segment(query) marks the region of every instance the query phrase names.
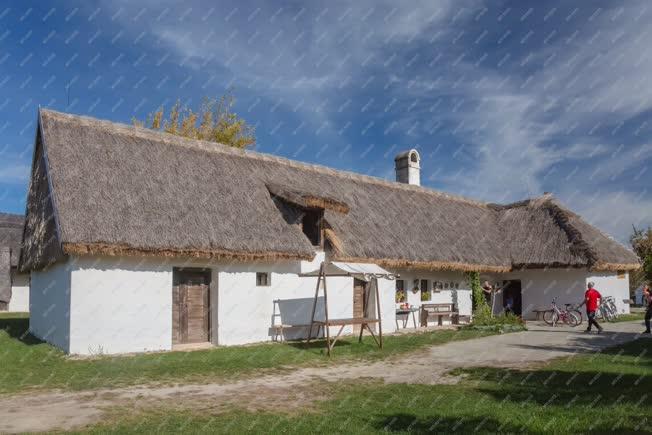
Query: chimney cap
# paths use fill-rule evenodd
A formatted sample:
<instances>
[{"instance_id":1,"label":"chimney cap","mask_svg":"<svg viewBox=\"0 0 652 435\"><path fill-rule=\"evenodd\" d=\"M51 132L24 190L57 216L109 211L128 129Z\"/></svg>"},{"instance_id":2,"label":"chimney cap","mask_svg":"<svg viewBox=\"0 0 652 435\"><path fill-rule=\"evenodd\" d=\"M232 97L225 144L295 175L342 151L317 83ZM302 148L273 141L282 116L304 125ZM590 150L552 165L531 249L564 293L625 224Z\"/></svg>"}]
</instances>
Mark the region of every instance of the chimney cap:
<instances>
[{"instance_id":1,"label":"chimney cap","mask_svg":"<svg viewBox=\"0 0 652 435\"><path fill-rule=\"evenodd\" d=\"M420 155L416 149L409 149L411 150L404 151L396 155L395 160L396 161L408 159L412 162L415 163L419 163L420 159Z\"/></svg>"}]
</instances>

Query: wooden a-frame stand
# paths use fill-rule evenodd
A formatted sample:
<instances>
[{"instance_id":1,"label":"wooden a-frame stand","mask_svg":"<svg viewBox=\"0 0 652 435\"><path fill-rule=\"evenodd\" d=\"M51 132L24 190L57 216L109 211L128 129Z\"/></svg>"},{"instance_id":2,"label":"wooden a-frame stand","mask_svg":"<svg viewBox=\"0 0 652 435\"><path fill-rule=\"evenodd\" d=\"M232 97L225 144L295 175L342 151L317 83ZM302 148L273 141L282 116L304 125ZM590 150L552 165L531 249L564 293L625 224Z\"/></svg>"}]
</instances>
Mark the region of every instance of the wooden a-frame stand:
<instances>
[{"instance_id":1,"label":"wooden a-frame stand","mask_svg":"<svg viewBox=\"0 0 652 435\"><path fill-rule=\"evenodd\" d=\"M365 288L363 300L364 312L364 317L358 317L338 319L330 319L328 313L328 306L327 283L326 276L353 276L345 273L326 274L325 263L322 263L319 270L312 310L311 320L307 343L311 342L313 328L316 324L318 335L320 327L324 328L326 339L327 355L330 356L331 352L346 325L360 325L359 342L362 342L362 336L365 328L368 330L379 348L383 348L381 313L378 284L376 276L370 276L369 285ZM320 288L323 281L324 301L324 310L325 318L323 321L315 320L316 309ZM371 291L375 291L375 305L377 318L372 318L368 317L368 302ZM339 330L331 342L329 326L340 326ZM369 324L378 324L378 338L374 333Z\"/></svg>"}]
</instances>

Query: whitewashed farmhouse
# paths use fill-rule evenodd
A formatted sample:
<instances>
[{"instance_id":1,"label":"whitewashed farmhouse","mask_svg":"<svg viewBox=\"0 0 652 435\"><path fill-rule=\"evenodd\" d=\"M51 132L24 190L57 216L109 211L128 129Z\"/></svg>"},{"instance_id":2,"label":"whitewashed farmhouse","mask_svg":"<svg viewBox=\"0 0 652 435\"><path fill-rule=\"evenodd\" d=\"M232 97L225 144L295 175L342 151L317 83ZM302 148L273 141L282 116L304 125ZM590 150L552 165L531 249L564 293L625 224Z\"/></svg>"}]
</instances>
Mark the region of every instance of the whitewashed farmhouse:
<instances>
[{"instance_id":1,"label":"whitewashed farmhouse","mask_svg":"<svg viewBox=\"0 0 652 435\"><path fill-rule=\"evenodd\" d=\"M29 311L29 273L19 273L18 266L24 222L23 216L14 214L0 213L0 312L25 312Z\"/></svg>"},{"instance_id":2,"label":"whitewashed farmhouse","mask_svg":"<svg viewBox=\"0 0 652 435\"><path fill-rule=\"evenodd\" d=\"M396 157L397 183L119 124L40 109L20 264L21 271L30 272L31 332L67 352L77 354L134 352L171 349L178 344L201 341L227 346L273 339L277 323L299 326L282 331L288 338L305 336L317 278L301 276L318 268L323 259L349 263L374 263L401 277L397 280L379 279L381 313L385 333L403 325L396 321L396 293L414 306L424 303L451 303L462 317L471 313L471 299L465 271L480 271L486 279L508 283L517 301L517 308L527 319L535 307L548 305L555 295L563 302L580 302L587 279L594 280L601 293L614 296L621 311L628 312L628 271L640 267L634 254L565 208L549 195L509 205L493 205L419 187L419 155L414 149ZM365 284L351 277L337 277L328 282L328 309L331 317L350 317L363 310L360 293Z\"/></svg>"}]
</instances>

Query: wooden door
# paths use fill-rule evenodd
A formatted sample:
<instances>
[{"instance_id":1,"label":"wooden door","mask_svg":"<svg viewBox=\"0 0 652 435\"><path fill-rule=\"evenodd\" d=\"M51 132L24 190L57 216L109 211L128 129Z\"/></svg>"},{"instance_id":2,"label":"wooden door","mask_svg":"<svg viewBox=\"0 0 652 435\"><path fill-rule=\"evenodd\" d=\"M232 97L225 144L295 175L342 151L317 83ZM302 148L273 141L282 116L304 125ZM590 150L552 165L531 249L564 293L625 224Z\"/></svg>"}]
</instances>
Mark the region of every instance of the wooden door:
<instances>
[{"instance_id":1,"label":"wooden door","mask_svg":"<svg viewBox=\"0 0 652 435\"><path fill-rule=\"evenodd\" d=\"M193 343L206 342L210 340L210 321L209 278L203 273L186 273L176 278L176 284L173 288L173 344Z\"/></svg>"},{"instance_id":2,"label":"wooden door","mask_svg":"<svg viewBox=\"0 0 652 435\"><path fill-rule=\"evenodd\" d=\"M353 317L358 318L365 317L365 310L366 306L365 295L365 282L361 280L354 279L353 300ZM359 333L361 325L353 325L353 333Z\"/></svg>"}]
</instances>

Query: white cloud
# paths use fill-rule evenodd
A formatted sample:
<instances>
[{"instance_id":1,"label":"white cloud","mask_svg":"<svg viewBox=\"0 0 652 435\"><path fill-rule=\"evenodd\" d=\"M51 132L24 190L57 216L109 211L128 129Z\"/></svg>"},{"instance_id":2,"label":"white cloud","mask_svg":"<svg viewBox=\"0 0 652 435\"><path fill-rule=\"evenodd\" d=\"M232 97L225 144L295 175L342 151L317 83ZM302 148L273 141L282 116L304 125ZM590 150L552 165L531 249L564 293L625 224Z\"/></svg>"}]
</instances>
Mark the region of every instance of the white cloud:
<instances>
[{"instance_id":1,"label":"white cloud","mask_svg":"<svg viewBox=\"0 0 652 435\"><path fill-rule=\"evenodd\" d=\"M30 167L31 166L15 162L7 162L0 165L0 183L13 184L23 184L29 179L30 171Z\"/></svg>"}]
</instances>

